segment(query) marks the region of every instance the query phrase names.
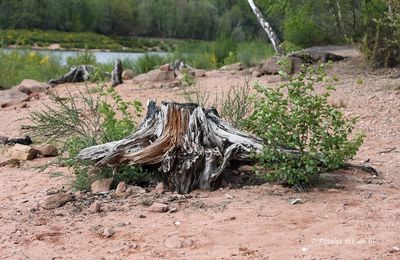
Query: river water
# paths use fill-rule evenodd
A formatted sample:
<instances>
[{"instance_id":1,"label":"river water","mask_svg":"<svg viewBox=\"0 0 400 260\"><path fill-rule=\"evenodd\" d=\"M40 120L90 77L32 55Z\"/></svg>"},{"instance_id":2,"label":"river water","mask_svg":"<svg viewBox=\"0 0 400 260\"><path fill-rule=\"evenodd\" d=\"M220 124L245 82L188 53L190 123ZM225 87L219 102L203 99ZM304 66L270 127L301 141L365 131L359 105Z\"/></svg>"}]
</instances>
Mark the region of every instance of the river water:
<instances>
[{"instance_id":1,"label":"river water","mask_svg":"<svg viewBox=\"0 0 400 260\"><path fill-rule=\"evenodd\" d=\"M127 58L133 60L135 60L145 55L145 53L137 53L123 52L101 51L90 51L96 58L97 62L102 63L107 63L115 61L117 58L122 60ZM39 50L17 49L7 49L6 47L5 51L17 50L20 51L30 51L37 52L42 54L56 56L60 58L62 65L66 65L66 61L68 57L73 57L83 52L84 51L73 51L51 50ZM169 53L161 52L146 52L149 54L167 55Z\"/></svg>"}]
</instances>

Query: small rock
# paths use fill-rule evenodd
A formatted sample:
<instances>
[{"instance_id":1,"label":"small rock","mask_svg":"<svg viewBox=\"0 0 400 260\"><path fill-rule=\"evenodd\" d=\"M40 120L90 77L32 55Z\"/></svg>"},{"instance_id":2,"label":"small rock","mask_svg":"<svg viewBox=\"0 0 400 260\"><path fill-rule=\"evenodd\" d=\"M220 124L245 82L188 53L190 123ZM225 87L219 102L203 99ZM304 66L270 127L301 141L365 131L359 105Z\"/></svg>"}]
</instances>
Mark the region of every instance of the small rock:
<instances>
[{"instance_id":1,"label":"small rock","mask_svg":"<svg viewBox=\"0 0 400 260\"><path fill-rule=\"evenodd\" d=\"M38 151L27 145L16 144L9 150L9 154L12 160L13 159L14 159L22 161L31 160L35 159L37 157Z\"/></svg>"},{"instance_id":2,"label":"small rock","mask_svg":"<svg viewBox=\"0 0 400 260\"><path fill-rule=\"evenodd\" d=\"M46 83L39 82L35 80L27 79L25 79L18 85L14 87L16 89L23 93L27 94L28 95L34 94L47 90L51 88L51 86Z\"/></svg>"},{"instance_id":3,"label":"small rock","mask_svg":"<svg viewBox=\"0 0 400 260\"><path fill-rule=\"evenodd\" d=\"M121 194L125 192L127 190L127 186L125 182L120 182L117 186L116 191L114 191L118 194Z\"/></svg>"},{"instance_id":4,"label":"small rock","mask_svg":"<svg viewBox=\"0 0 400 260\"><path fill-rule=\"evenodd\" d=\"M5 144L8 140L9 138L6 136L4 136L0 135L0 144Z\"/></svg>"},{"instance_id":5,"label":"small rock","mask_svg":"<svg viewBox=\"0 0 400 260\"><path fill-rule=\"evenodd\" d=\"M0 91L0 107L3 108L7 107L12 105L19 104L25 101L29 101L30 97L26 94L16 89L8 89L10 90L6 90Z\"/></svg>"},{"instance_id":6,"label":"small rock","mask_svg":"<svg viewBox=\"0 0 400 260\"><path fill-rule=\"evenodd\" d=\"M172 71L173 69L170 64L164 64L165 65L162 65L158 68L162 71Z\"/></svg>"},{"instance_id":7,"label":"small rock","mask_svg":"<svg viewBox=\"0 0 400 260\"><path fill-rule=\"evenodd\" d=\"M206 75L206 71L202 69L195 69L194 72L194 76L197 77L205 77Z\"/></svg>"},{"instance_id":8,"label":"small rock","mask_svg":"<svg viewBox=\"0 0 400 260\"><path fill-rule=\"evenodd\" d=\"M154 190L154 193L160 194L164 193L165 189L164 191L164 184L161 182L159 182L156 186Z\"/></svg>"},{"instance_id":9,"label":"small rock","mask_svg":"<svg viewBox=\"0 0 400 260\"><path fill-rule=\"evenodd\" d=\"M241 63L236 63L232 64L226 65L220 68L220 70L229 71L236 71L243 70L243 67Z\"/></svg>"},{"instance_id":10,"label":"small rock","mask_svg":"<svg viewBox=\"0 0 400 260\"><path fill-rule=\"evenodd\" d=\"M109 238L115 234L115 231L112 229L114 228L108 227L104 229L103 234L102 232L103 237L108 238Z\"/></svg>"},{"instance_id":11,"label":"small rock","mask_svg":"<svg viewBox=\"0 0 400 260\"><path fill-rule=\"evenodd\" d=\"M20 165L20 161L18 159L4 158L0 158L0 167L8 166L15 167Z\"/></svg>"},{"instance_id":12,"label":"small rock","mask_svg":"<svg viewBox=\"0 0 400 260\"><path fill-rule=\"evenodd\" d=\"M275 75L279 74L279 71L282 70L281 66L277 63L283 58L275 56L268 59L261 64L260 63L259 69L261 73L269 75ZM288 72L292 71L291 70L288 69Z\"/></svg>"},{"instance_id":13,"label":"small rock","mask_svg":"<svg viewBox=\"0 0 400 260\"><path fill-rule=\"evenodd\" d=\"M249 165L242 165L238 168L238 172L243 173L241 172L246 173L253 172L253 167Z\"/></svg>"},{"instance_id":14,"label":"small rock","mask_svg":"<svg viewBox=\"0 0 400 260\"><path fill-rule=\"evenodd\" d=\"M163 213L168 211L169 207L167 204L157 203L155 203L151 206L150 206L149 210L150 212Z\"/></svg>"},{"instance_id":15,"label":"small rock","mask_svg":"<svg viewBox=\"0 0 400 260\"><path fill-rule=\"evenodd\" d=\"M193 245L193 241L191 239L183 238L178 237L180 236L174 235L165 239L164 244L165 247L168 248L178 248L189 247Z\"/></svg>"},{"instance_id":16,"label":"small rock","mask_svg":"<svg viewBox=\"0 0 400 260\"><path fill-rule=\"evenodd\" d=\"M128 195L138 194L142 194L146 193L146 190L139 186L133 186L129 185L125 191L125 194Z\"/></svg>"},{"instance_id":17,"label":"small rock","mask_svg":"<svg viewBox=\"0 0 400 260\"><path fill-rule=\"evenodd\" d=\"M109 178L105 179L97 180L96 181L92 183L91 187L92 193L96 194L97 193L106 193L110 191L110 188L112 183L114 179L115 178Z\"/></svg>"},{"instance_id":18,"label":"small rock","mask_svg":"<svg viewBox=\"0 0 400 260\"><path fill-rule=\"evenodd\" d=\"M272 186L272 192L275 194L281 195L289 192L291 190L288 188L284 187L280 185L276 185L276 184Z\"/></svg>"},{"instance_id":19,"label":"small rock","mask_svg":"<svg viewBox=\"0 0 400 260\"><path fill-rule=\"evenodd\" d=\"M135 77L135 72L133 70L129 69L125 70L124 70L122 74L122 79L124 80L128 80L133 79L134 75Z\"/></svg>"},{"instance_id":20,"label":"small rock","mask_svg":"<svg viewBox=\"0 0 400 260\"><path fill-rule=\"evenodd\" d=\"M70 194L62 193L58 193L47 198L44 203L43 208L48 210L53 209L60 207L66 203L73 200L75 198Z\"/></svg>"},{"instance_id":21,"label":"small rock","mask_svg":"<svg viewBox=\"0 0 400 260\"><path fill-rule=\"evenodd\" d=\"M262 73L258 70L254 70L252 73L252 77L261 77L262 75Z\"/></svg>"},{"instance_id":22,"label":"small rock","mask_svg":"<svg viewBox=\"0 0 400 260\"><path fill-rule=\"evenodd\" d=\"M89 209L90 212L93 213L97 213L101 212L101 203L97 201L93 202L95 203L92 203Z\"/></svg>"},{"instance_id":23,"label":"small rock","mask_svg":"<svg viewBox=\"0 0 400 260\"><path fill-rule=\"evenodd\" d=\"M37 148L37 149L42 156L47 157L51 157L58 156L58 150L54 145L48 144L43 146Z\"/></svg>"},{"instance_id":24,"label":"small rock","mask_svg":"<svg viewBox=\"0 0 400 260\"><path fill-rule=\"evenodd\" d=\"M134 78L135 81L144 82L150 81L154 82L171 81L175 80L176 76L174 71L165 71L158 69L154 70L152 70L144 74L139 75Z\"/></svg>"},{"instance_id":25,"label":"small rock","mask_svg":"<svg viewBox=\"0 0 400 260\"><path fill-rule=\"evenodd\" d=\"M327 192L330 193L338 193L341 192L337 189L328 189Z\"/></svg>"},{"instance_id":26,"label":"small rock","mask_svg":"<svg viewBox=\"0 0 400 260\"><path fill-rule=\"evenodd\" d=\"M175 208L171 208L169 211L169 213L174 213L178 212L178 209L174 207Z\"/></svg>"},{"instance_id":27,"label":"small rock","mask_svg":"<svg viewBox=\"0 0 400 260\"><path fill-rule=\"evenodd\" d=\"M233 195L227 194L225 195L226 199L232 199L235 197L231 196Z\"/></svg>"},{"instance_id":28,"label":"small rock","mask_svg":"<svg viewBox=\"0 0 400 260\"><path fill-rule=\"evenodd\" d=\"M400 252L400 247L396 246L393 246L391 250L390 249L389 253L393 253Z\"/></svg>"},{"instance_id":29,"label":"small rock","mask_svg":"<svg viewBox=\"0 0 400 260\"><path fill-rule=\"evenodd\" d=\"M303 203L301 199L297 198L293 198L295 199L290 199L289 201L290 205L301 204Z\"/></svg>"}]
</instances>

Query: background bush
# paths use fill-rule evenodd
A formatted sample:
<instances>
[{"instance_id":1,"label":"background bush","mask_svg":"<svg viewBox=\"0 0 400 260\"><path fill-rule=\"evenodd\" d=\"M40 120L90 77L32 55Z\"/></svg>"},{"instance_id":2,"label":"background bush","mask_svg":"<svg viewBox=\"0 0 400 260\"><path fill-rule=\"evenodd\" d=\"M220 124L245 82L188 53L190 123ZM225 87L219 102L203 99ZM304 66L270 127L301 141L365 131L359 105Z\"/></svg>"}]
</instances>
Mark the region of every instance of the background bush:
<instances>
[{"instance_id":1,"label":"background bush","mask_svg":"<svg viewBox=\"0 0 400 260\"><path fill-rule=\"evenodd\" d=\"M364 40L362 48L363 51L367 56L373 67L394 67L400 65L400 3L396 4L393 4L393 8L392 13L385 12L381 18L377 19L372 22L367 35Z\"/></svg>"},{"instance_id":2,"label":"background bush","mask_svg":"<svg viewBox=\"0 0 400 260\"><path fill-rule=\"evenodd\" d=\"M24 51L0 50L0 88L6 89L18 84L25 79L33 79L46 82L56 75L60 75L65 73L67 69L61 65L61 59L53 55L45 55L32 51Z\"/></svg>"}]
</instances>

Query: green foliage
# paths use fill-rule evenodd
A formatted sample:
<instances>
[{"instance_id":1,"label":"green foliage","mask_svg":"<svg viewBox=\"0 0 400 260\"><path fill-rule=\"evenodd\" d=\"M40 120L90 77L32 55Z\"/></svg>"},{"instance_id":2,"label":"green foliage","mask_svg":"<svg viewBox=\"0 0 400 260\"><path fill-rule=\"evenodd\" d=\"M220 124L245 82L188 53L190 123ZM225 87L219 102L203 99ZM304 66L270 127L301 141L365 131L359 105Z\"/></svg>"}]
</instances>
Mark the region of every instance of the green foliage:
<instances>
[{"instance_id":1,"label":"green foliage","mask_svg":"<svg viewBox=\"0 0 400 260\"><path fill-rule=\"evenodd\" d=\"M249 115L253 108L254 95L251 95L250 78L246 78L243 84L237 84L236 86L232 86L226 96L223 96L220 102L220 116L236 128L241 129L245 128L245 120Z\"/></svg>"},{"instance_id":2,"label":"green foliage","mask_svg":"<svg viewBox=\"0 0 400 260\"><path fill-rule=\"evenodd\" d=\"M81 65L97 65L97 61L95 55L91 52L86 50L86 51L79 53L74 56L68 57L66 61L69 68L70 67L75 67Z\"/></svg>"},{"instance_id":3,"label":"green foliage","mask_svg":"<svg viewBox=\"0 0 400 260\"><path fill-rule=\"evenodd\" d=\"M4 50L0 50L0 88L9 88L20 83L23 79L34 79L40 81L46 81L46 82L56 75L62 74L66 72L66 69L62 66L59 58L51 55L49 56L32 51L22 51Z\"/></svg>"},{"instance_id":4,"label":"green foliage","mask_svg":"<svg viewBox=\"0 0 400 260\"><path fill-rule=\"evenodd\" d=\"M287 82L276 88L268 88L259 85L255 85L260 97L256 99L254 106L254 113L248 118L248 128L265 140L266 144L262 152L258 157L260 165L265 169L267 179L284 181L291 185L310 183L317 179L320 172L339 168L350 158L355 155L363 140L363 135L356 135L352 140L350 137L355 125L356 119L346 119L341 111L336 109L327 102L333 87L327 86L324 93L318 94L315 89L315 85L324 81L326 75L324 67L320 66L305 68L296 78L288 78ZM296 149L298 153L288 153L283 150L289 150ZM288 77L283 72L281 76Z\"/></svg>"},{"instance_id":5,"label":"green foliage","mask_svg":"<svg viewBox=\"0 0 400 260\"><path fill-rule=\"evenodd\" d=\"M238 46L236 52L237 61L241 62L244 66L249 67L257 65L261 60L266 59L274 55L275 53L271 45L266 43L265 40L257 39L251 41L245 42L238 44Z\"/></svg>"},{"instance_id":6,"label":"green foliage","mask_svg":"<svg viewBox=\"0 0 400 260\"><path fill-rule=\"evenodd\" d=\"M168 62L166 58L160 55L154 54L150 54L146 53L146 54L139 58L134 62L133 61L132 67L135 72L139 74L145 73L156 68L157 67Z\"/></svg>"},{"instance_id":7,"label":"green foliage","mask_svg":"<svg viewBox=\"0 0 400 260\"><path fill-rule=\"evenodd\" d=\"M307 7L304 7L299 10L295 10L292 14L288 15L283 24L283 31L285 40L293 43L296 45L303 47L308 47L316 44L321 43L323 35L321 29L310 17L309 10L308 12Z\"/></svg>"},{"instance_id":8,"label":"green foliage","mask_svg":"<svg viewBox=\"0 0 400 260\"><path fill-rule=\"evenodd\" d=\"M284 52L284 53L288 54L294 52L302 50L302 47L299 46L289 41L284 41L281 45L281 47Z\"/></svg>"},{"instance_id":9,"label":"green foliage","mask_svg":"<svg viewBox=\"0 0 400 260\"><path fill-rule=\"evenodd\" d=\"M141 102L137 100L126 102L128 101L123 101L122 97L116 92L114 88L110 87L104 92L100 94L103 96L110 96L112 99L114 104L111 103L104 100L100 102L99 112L103 117L104 119L101 125L103 132L101 140L102 143L109 142L122 139L132 133L136 128L136 122L132 119L138 118L143 111L143 108ZM117 119L117 115L116 110L121 114L121 118ZM129 110L130 108L133 112Z\"/></svg>"},{"instance_id":10,"label":"green foliage","mask_svg":"<svg viewBox=\"0 0 400 260\"><path fill-rule=\"evenodd\" d=\"M96 91L98 95L92 95L88 89L84 92L79 92L76 97L70 93L66 99L61 97L54 93L50 96L55 103L55 106L45 106L45 109L39 112L32 112L29 117L31 125L25 127L27 133L41 141L48 142L56 142L60 144L62 148L62 156L59 162L72 168L76 174L76 179L73 185L75 189L88 189L91 181L88 174L89 164L77 161L76 157L81 150L87 147L107 142L119 140L131 134L137 127L135 120L139 116L143 109L141 103L135 100L131 102L123 101L121 96L116 92L114 88L108 88L103 85L99 85ZM116 175L117 180L135 181L136 183L149 181L149 173L137 167L121 167L118 171ZM106 166L96 178L100 178L103 176L109 176L112 171Z\"/></svg>"},{"instance_id":11,"label":"green foliage","mask_svg":"<svg viewBox=\"0 0 400 260\"><path fill-rule=\"evenodd\" d=\"M400 65L400 5L394 5L392 13L385 12L383 16L375 20L374 19L374 24L371 24L370 30L364 40L362 50L367 56L371 63L373 67L394 67Z\"/></svg>"},{"instance_id":12,"label":"green foliage","mask_svg":"<svg viewBox=\"0 0 400 260\"><path fill-rule=\"evenodd\" d=\"M45 31L36 29L32 30L16 29L0 29L0 45L1 47L5 46L16 45L24 47L48 47L52 44L59 43L61 48L70 49L101 49L117 51L141 52L148 51L172 51L187 44L184 40L172 39L144 38L122 36L107 36L91 32L67 32L48 30L50 31Z\"/></svg>"}]
</instances>

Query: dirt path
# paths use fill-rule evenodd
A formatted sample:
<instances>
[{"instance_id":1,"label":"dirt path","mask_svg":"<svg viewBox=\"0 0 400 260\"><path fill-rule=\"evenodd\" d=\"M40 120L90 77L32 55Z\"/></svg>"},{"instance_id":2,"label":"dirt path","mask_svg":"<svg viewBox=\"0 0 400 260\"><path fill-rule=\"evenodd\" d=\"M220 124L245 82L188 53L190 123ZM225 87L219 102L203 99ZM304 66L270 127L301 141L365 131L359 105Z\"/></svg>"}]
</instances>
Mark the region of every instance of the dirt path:
<instances>
[{"instance_id":1,"label":"dirt path","mask_svg":"<svg viewBox=\"0 0 400 260\"><path fill-rule=\"evenodd\" d=\"M400 98L400 79L391 78L391 71L370 72L364 69L364 63L358 53L351 49L336 49L347 54L351 59L335 64L330 73L341 79L336 84L337 89L332 101L342 105L346 114L360 117L358 128L366 133L366 140L353 162L358 163L368 160L380 173L377 177L354 169L343 170L324 175L324 186L307 193L298 193L277 185L246 186L239 190L223 189L213 192L196 191L189 196L167 193L162 195L151 192L123 198L112 198L106 195L94 197L76 192L76 201L54 210L44 210L40 205L52 189L69 188L72 175L66 168L55 168L42 173L34 172L34 167L44 163L47 159L39 159L25 164L18 168L0 167L0 259L400 259L400 234L398 226L400 222ZM45 104L50 104L48 97L42 96L40 100L28 102L28 108L17 106L0 110L0 134L17 136L21 125L24 121L9 121L24 118L30 111L39 109ZM139 98L143 101L156 97L160 100L183 100L181 91L140 86L128 82L116 88L128 99ZM207 77L199 80L198 85L201 90L219 94L245 79L242 75L225 72L209 72ZM178 208L176 213L150 213L146 205L155 201L168 203L171 208ZM102 206L102 213L90 213L89 208L92 201L99 201ZM116 232L111 238L104 238L97 233L111 226ZM267 76L257 79L262 83L277 81L276 77ZM66 93L67 87L73 90L80 86L58 86L61 93ZM290 205L289 201L294 198L301 198L302 204Z\"/></svg>"}]
</instances>

